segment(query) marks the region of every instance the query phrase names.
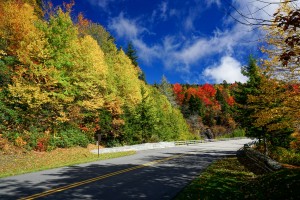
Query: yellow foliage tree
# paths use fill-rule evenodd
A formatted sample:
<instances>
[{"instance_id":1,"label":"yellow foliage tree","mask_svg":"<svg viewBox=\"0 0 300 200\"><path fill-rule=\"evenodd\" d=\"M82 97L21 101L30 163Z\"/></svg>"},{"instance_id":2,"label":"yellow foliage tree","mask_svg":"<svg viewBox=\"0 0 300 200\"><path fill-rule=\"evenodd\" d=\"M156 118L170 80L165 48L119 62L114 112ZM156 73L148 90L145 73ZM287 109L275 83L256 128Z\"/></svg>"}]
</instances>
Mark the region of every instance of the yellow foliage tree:
<instances>
[{"instance_id":1,"label":"yellow foliage tree","mask_svg":"<svg viewBox=\"0 0 300 200\"><path fill-rule=\"evenodd\" d=\"M299 35L299 29L286 29L280 25L278 21L274 20L273 25L274 26L264 27L267 32L267 41L268 46L261 48L270 58L263 60L263 67L264 69L263 74L259 88L259 94L249 96L248 101L256 111L252 116L255 121L254 125L263 129L273 145L288 147L289 143L289 137L295 128L299 127L300 121L300 105L299 78L300 67L297 59L290 59L289 62L283 62L281 57L290 47L286 42L288 38L294 35ZM292 9L287 2L282 2L277 13L284 15L290 13ZM297 53L298 44L295 48Z\"/></svg>"},{"instance_id":2,"label":"yellow foliage tree","mask_svg":"<svg viewBox=\"0 0 300 200\"><path fill-rule=\"evenodd\" d=\"M292 24L290 20L283 21L278 19L288 19L290 15L294 13L299 15L299 10L291 6L289 1L285 1L281 3L279 8L275 14L275 18L273 21L271 26L265 26L264 28L267 32L266 38L267 46L263 47L262 50L264 52L268 55L269 59L263 59L263 66L265 67L265 71L272 76L273 76L290 83L293 82L299 82L300 70L300 43L299 41L300 37L299 16L290 17L295 19ZM297 24L292 25L295 23L299 23Z\"/></svg>"}]
</instances>

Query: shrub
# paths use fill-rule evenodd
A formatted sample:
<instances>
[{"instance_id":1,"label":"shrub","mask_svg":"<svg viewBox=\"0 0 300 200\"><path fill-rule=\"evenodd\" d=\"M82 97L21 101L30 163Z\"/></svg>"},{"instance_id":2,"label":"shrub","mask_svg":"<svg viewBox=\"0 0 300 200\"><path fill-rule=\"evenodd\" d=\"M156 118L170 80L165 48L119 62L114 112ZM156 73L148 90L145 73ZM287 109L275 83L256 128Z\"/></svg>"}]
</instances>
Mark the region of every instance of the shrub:
<instances>
[{"instance_id":1,"label":"shrub","mask_svg":"<svg viewBox=\"0 0 300 200\"><path fill-rule=\"evenodd\" d=\"M26 146L24 147L28 150L36 150L37 148L38 143L39 139L43 137L44 135L43 136L43 131L35 127L30 127L30 130L28 131L24 130L24 132L22 134L23 139L27 142Z\"/></svg>"},{"instance_id":2,"label":"shrub","mask_svg":"<svg viewBox=\"0 0 300 200\"><path fill-rule=\"evenodd\" d=\"M290 148L300 153L300 132L298 132L300 131L296 132L291 135L292 139L292 141L290 143Z\"/></svg>"},{"instance_id":3,"label":"shrub","mask_svg":"<svg viewBox=\"0 0 300 200\"><path fill-rule=\"evenodd\" d=\"M270 155L271 157L279 162L289 164L296 165L300 165L300 154L293 150L289 150L282 147L275 147L271 149Z\"/></svg>"},{"instance_id":4,"label":"shrub","mask_svg":"<svg viewBox=\"0 0 300 200\"><path fill-rule=\"evenodd\" d=\"M227 129L226 128L222 126L216 126L218 125L211 127L212 133L213 131L214 138L218 137L219 136L225 135L227 133Z\"/></svg>"},{"instance_id":5,"label":"shrub","mask_svg":"<svg viewBox=\"0 0 300 200\"><path fill-rule=\"evenodd\" d=\"M29 130L30 131L25 130L22 132L21 133L12 131L8 131L3 134L3 137L6 138L16 146L19 147L24 148L28 150L37 150L38 148L38 142L40 139L40 138L44 137L44 135L42 131L34 127L30 127Z\"/></svg>"},{"instance_id":6,"label":"shrub","mask_svg":"<svg viewBox=\"0 0 300 200\"><path fill-rule=\"evenodd\" d=\"M118 147L122 146L122 145L119 140L115 139L116 140L110 140L106 142L106 146L109 147Z\"/></svg>"},{"instance_id":7,"label":"shrub","mask_svg":"<svg viewBox=\"0 0 300 200\"><path fill-rule=\"evenodd\" d=\"M67 129L59 131L55 137L51 137L49 141L49 146L48 150L54 147L67 148L75 146L87 147L87 146L89 143L90 142L86 134L85 134L78 129L74 128L69 128Z\"/></svg>"},{"instance_id":8,"label":"shrub","mask_svg":"<svg viewBox=\"0 0 300 200\"><path fill-rule=\"evenodd\" d=\"M246 134L244 129L235 129L232 133L232 137L245 137L245 133Z\"/></svg>"},{"instance_id":9,"label":"shrub","mask_svg":"<svg viewBox=\"0 0 300 200\"><path fill-rule=\"evenodd\" d=\"M3 138L9 139L7 140L15 144L15 140L21 135L19 133L12 131L13 132L9 131L7 131L3 133Z\"/></svg>"}]
</instances>

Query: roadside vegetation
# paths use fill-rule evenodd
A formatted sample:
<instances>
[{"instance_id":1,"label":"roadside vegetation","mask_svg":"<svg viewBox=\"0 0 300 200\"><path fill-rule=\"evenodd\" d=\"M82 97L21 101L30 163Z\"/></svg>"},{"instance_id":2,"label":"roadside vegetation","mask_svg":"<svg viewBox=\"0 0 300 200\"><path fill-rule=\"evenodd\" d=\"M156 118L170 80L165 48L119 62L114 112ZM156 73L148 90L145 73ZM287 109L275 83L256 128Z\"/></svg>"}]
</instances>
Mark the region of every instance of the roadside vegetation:
<instances>
[{"instance_id":1,"label":"roadside vegetation","mask_svg":"<svg viewBox=\"0 0 300 200\"><path fill-rule=\"evenodd\" d=\"M276 199L299 199L300 195L299 186L300 188L300 169L283 169L279 171L263 175L257 175L249 170L243 165L239 161L235 156L217 161L209 167L197 178L180 193L174 200L203 199L251 199L255 200Z\"/></svg>"}]
</instances>

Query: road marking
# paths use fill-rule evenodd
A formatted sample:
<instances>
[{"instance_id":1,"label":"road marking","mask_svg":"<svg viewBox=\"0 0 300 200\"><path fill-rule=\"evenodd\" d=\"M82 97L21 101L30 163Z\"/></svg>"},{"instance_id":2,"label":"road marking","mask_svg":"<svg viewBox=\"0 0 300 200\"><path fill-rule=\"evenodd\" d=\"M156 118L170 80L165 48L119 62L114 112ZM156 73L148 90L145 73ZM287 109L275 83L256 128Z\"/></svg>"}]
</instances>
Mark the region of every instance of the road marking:
<instances>
[{"instance_id":1,"label":"road marking","mask_svg":"<svg viewBox=\"0 0 300 200\"><path fill-rule=\"evenodd\" d=\"M169 160L181 157L187 154L180 154L178 155L177 155L150 162L137 166L129 168L114 172L103 175L93 178L71 184L57 188L52 189L39 193L26 197L21 198L18 200L31 200L46 196L59 192L67 190L73 188L90 183L104 179L110 177L124 173L138 169L155 165L156 164Z\"/></svg>"}]
</instances>

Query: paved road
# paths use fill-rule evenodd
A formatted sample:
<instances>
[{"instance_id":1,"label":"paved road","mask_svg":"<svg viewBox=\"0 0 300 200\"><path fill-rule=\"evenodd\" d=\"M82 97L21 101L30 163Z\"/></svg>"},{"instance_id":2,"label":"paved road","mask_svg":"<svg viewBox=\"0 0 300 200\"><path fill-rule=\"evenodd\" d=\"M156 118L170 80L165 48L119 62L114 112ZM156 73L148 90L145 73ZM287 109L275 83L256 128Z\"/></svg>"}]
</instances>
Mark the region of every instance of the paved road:
<instances>
[{"instance_id":1,"label":"paved road","mask_svg":"<svg viewBox=\"0 0 300 200\"><path fill-rule=\"evenodd\" d=\"M197 145L143 151L131 156L103 161L99 161L90 163L22 175L0 179L0 199L64 199L114 199L112 200L125 199L171 199L194 178L204 169L215 160L221 157L234 154L244 144L252 140L247 139L237 140L204 143Z\"/></svg>"}]
</instances>

